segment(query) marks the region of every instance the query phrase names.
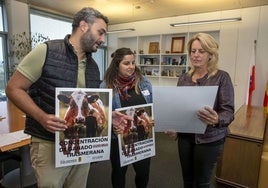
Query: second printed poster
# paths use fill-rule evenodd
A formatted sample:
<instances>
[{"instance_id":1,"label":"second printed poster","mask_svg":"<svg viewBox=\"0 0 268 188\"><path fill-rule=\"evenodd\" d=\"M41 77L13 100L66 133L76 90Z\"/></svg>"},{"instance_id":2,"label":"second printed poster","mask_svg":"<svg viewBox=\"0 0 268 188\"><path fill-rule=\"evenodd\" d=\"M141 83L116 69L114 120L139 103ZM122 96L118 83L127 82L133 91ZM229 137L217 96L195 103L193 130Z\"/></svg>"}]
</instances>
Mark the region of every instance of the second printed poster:
<instances>
[{"instance_id":1,"label":"second printed poster","mask_svg":"<svg viewBox=\"0 0 268 188\"><path fill-rule=\"evenodd\" d=\"M119 148L120 162L121 166L125 166L149 157L155 156L155 142L154 125L153 108L153 104L147 104L143 105L132 106L118 109L115 109L122 113L133 117L133 121L129 121L122 134L118 135Z\"/></svg>"}]
</instances>

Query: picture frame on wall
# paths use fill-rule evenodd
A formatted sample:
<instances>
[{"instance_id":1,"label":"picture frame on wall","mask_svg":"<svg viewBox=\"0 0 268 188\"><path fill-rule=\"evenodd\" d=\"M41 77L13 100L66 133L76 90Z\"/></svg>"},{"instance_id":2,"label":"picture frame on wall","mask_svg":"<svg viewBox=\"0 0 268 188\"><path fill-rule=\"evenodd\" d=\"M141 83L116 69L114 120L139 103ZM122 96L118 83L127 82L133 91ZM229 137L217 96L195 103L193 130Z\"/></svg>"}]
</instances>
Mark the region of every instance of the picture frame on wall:
<instances>
[{"instance_id":1,"label":"picture frame on wall","mask_svg":"<svg viewBox=\"0 0 268 188\"><path fill-rule=\"evenodd\" d=\"M185 37L172 37L171 48L171 53L183 53L184 51Z\"/></svg>"},{"instance_id":2,"label":"picture frame on wall","mask_svg":"<svg viewBox=\"0 0 268 188\"><path fill-rule=\"evenodd\" d=\"M149 54L158 53L159 53L159 42L150 42L149 45Z\"/></svg>"}]
</instances>

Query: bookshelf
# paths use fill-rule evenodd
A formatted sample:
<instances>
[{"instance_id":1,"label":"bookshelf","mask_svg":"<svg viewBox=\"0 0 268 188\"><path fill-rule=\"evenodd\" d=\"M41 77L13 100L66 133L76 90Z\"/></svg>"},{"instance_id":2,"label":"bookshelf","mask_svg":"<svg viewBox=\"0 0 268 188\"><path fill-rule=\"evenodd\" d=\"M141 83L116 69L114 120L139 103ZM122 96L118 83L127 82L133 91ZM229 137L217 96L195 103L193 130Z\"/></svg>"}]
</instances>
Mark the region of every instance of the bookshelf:
<instances>
[{"instance_id":1,"label":"bookshelf","mask_svg":"<svg viewBox=\"0 0 268 188\"><path fill-rule=\"evenodd\" d=\"M189 70L189 64L187 50L187 42L190 37L197 33L173 33L171 34L148 35L142 36L135 36L118 38L118 47L128 47L132 49L136 55L136 65L141 69L142 73L152 81L152 84L163 85L176 85L179 76ZM212 31L208 32L217 38L215 39L219 38L219 31Z\"/></svg>"}]
</instances>

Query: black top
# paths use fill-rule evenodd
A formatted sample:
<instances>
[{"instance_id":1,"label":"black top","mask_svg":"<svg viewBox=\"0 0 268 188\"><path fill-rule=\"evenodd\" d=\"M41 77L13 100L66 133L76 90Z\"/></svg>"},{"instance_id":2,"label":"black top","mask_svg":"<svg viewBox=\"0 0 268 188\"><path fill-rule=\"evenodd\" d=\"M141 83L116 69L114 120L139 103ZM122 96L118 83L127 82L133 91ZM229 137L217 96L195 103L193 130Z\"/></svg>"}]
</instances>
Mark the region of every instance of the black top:
<instances>
[{"instance_id":1,"label":"black top","mask_svg":"<svg viewBox=\"0 0 268 188\"><path fill-rule=\"evenodd\" d=\"M122 100L120 97L121 106L124 107L132 106L137 105L146 104L146 101L141 93L139 94L138 95L135 91L135 88L134 88L130 90L128 90L128 93L130 97L128 97L128 100Z\"/></svg>"}]
</instances>

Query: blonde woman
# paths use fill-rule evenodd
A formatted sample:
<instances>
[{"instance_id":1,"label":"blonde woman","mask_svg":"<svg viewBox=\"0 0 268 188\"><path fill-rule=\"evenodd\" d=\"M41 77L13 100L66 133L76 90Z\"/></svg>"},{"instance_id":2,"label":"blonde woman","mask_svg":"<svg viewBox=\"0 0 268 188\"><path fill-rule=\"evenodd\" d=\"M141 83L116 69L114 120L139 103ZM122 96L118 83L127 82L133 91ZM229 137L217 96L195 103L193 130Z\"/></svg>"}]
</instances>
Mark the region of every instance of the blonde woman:
<instances>
[{"instance_id":1,"label":"blonde woman","mask_svg":"<svg viewBox=\"0 0 268 188\"><path fill-rule=\"evenodd\" d=\"M191 38L188 43L187 48L190 59L191 67L190 71L180 76L178 80L177 86L218 86L218 91L215 102L213 107L205 107L199 110L197 114L200 120L201 120L207 124L207 128L204 134L196 134L176 133L173 131L168 131L167 134L178 137L178 146L179 154L182 170L184 185L185 188L191 188L195 187L202 188L210 188L210 182L213 169L217 161L223 150L225 139L229 132L228 125L234 120L234 89L230 77L227 72L218 69L218 44L214 38L210 35L205 33L198 33Z\"/></svg>"}]
</instances>

